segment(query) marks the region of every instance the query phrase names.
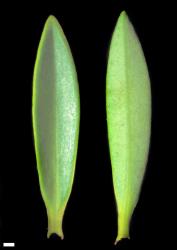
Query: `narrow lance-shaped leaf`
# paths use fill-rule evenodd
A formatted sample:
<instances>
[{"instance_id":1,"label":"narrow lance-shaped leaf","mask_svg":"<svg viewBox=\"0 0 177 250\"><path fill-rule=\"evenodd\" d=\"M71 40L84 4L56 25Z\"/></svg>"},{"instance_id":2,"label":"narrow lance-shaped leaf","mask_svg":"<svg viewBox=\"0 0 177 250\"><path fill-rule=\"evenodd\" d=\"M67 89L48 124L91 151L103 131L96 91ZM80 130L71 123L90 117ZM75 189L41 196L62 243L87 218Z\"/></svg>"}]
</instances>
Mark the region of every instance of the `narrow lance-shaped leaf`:
<instances>
[{"instance_id":1,"label":"narrow lance-shaped leaf","mask_svg":"<svg viewBox=\"0 0 177 250\"><path fill-rule=\"evenodd\" d=\"M34 138L40 187L41 193L46 206L48 218L48 237L53 233L57 234L63 239L62 222L65 209L71 192L74 175L78 141L80 113L79 93L77 77L75 67L69 46L61 27L54 16L50 16L47 20L43 31L39 46L34 70L33 87L32 114L33 122Z\"/></svg>"},{"instance_id":2,"label":"narrow lance-shaped leaf","mask_svg":"<svg viewBox=\"0 0 177 250\"><path fill-rule=\"evenodd\" d=\"M129 237L129 226L132 214L137 203L144 174L147 161L150 137L151 117L151 103L150 82L147 67L141 46L135 31L126 14L123 10L119 18L114 31L111 43L108 62L106 92L106 101L108 132L108 136L112 169L113 181L115 196L118 209L118 234L115 243L123 238Z\"/></svg>"}]
</instances>

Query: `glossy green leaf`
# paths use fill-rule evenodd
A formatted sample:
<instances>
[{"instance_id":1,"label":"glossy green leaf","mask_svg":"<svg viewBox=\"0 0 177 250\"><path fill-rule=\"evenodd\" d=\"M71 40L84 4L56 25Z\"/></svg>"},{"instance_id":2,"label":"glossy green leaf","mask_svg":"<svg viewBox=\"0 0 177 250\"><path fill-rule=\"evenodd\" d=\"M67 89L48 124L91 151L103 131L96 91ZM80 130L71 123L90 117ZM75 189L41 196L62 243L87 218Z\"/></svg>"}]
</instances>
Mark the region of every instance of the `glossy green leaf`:
<instances>
[{"instance_id":1,"label":"glossy green leaf","mask_svg":"<svg viewBox=\"0 0 177 250\"><path fill-rule=\"evenodd\" d=\"M108 128L108 136L112 169L113 182L116 201L118 209L118 234L116 240L116 242L123 238L129 237L129 227L132 214L137 203L146 166L148 156L150 136L151 118L151 99L150 82L146 63L140 43L134 29L124 10L119 18L114 31L110 47L107 72L106 97L107 120Z\"/></svg>"},{"instance_id":2,"label":"glossy green leaf","mask_svg":"<svg viewBox=\"0 0 177 250\"><path fill-rule=\"evenodd\" d=\"M62 223L64 212L71 192L75 169L76 158L78 143L80 112L79 93L77 76L71 52L67 41L60 25L54 17L50 16L47 20L43 31L39 46L34 70L33 87L32 114L33 122L34 138L40 187L41 193L46 206L48 218L48 237L53 233L57 234L63 239Z\"/></svg>"}]
</instances>

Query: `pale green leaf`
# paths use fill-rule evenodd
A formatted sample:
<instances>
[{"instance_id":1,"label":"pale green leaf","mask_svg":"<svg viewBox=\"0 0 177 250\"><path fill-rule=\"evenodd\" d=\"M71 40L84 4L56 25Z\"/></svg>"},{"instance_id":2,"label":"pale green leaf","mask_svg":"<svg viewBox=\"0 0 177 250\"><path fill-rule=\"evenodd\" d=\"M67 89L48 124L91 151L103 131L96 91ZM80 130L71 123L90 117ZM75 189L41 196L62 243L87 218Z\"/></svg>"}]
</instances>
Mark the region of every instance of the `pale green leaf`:
<instances>
[{"instance_id":1,"label":"pale green leaf","mask_svg":"<svg viewBox=\"0 0 177 250\"><path fill-rule=\"evenodd\" d=\"M119 18L114 31L110 47L107 71L106 98L107 119L108 129L108 135L112 168L113 183L116 201L118 209L118 234L116 242L122 238L129 237L129 226L132 214L137 203L144 174L147 161L150 137L151 117L151 99L150 82L146 63L140 43L134 29L124 10Z\"/></svg>"},{"instance_id":2,"label":"pale green leaf","mask_svg":"<svg viewBox=\"0 0 177 250\"><path fill-rule=\"evenodd\" d=\"M75 67L69 46L61 27L54 16L50 16L47 20L43 31L39 46L35 65L33 83L33 93L32 112L35 146L37 161L37 166L39 177L41 193L46 206L48 217L48 238L52 233L56 233L63 238L62 225L62 221L64 212L71 192L75 169L76 157L78 143L79 125L80 114L79 93L77 77Z\"/></svg>"}]
</instances>

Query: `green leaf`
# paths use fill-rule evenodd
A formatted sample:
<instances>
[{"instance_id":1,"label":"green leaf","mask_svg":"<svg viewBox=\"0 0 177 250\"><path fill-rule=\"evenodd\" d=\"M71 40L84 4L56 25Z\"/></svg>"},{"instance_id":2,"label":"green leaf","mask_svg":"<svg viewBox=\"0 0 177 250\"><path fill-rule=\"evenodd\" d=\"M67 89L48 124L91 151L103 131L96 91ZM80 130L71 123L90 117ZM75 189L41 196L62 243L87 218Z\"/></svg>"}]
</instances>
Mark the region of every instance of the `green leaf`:
<instances>
[{"instance_id":1,"label":"green leaf","mask_svg":"<svg viewBox=\"0 0 177 250\"><path fill-rule=\"evenodd\" d=\"M41 193L46 206L48 218L48 237L53 233L57 234L63 239L62 222L64 213L71 191L74 177L76 158L78 143L80 113L79 93L77 76L71 52L67 41L61 27L54 16L49 16L44 27L38 50L34 71L33 86L32 113L34 136L35 147L37 162L37 166Z\"/></svg>"},{"instance_id":2,"label":"green leaf","mask_svg":"<svg viewBox=\"0 0 177 250\"><path fill-rule=\"evenodd\" d=\"M151 99L150 82L146 63L140 43L134 29L124 10L120 15L113 34L109 54L107 73L106 96L107 121L108 127L108 136L112 169L113 182L116 201L118 209L118 233L115 244L116 242L123 238L129 237L129 227L132 214L137 203L146 166L148 156L150 136L151 118Z\"/></svg>"}]
</instances>

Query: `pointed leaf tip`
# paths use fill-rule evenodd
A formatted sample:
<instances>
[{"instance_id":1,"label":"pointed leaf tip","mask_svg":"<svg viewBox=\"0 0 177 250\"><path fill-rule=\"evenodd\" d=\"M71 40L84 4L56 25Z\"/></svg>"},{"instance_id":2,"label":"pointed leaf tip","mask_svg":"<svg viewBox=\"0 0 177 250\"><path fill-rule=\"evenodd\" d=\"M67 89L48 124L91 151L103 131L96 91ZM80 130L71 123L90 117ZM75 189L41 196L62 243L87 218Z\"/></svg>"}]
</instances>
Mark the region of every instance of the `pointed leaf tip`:
<instances>
[{"instance_id":1,"label":"pointed leaf tip","mask_svg":"<svg viewBox=\"0 0 177 250\"><path fill-rule=\"evenodd\" d=\"M54 15L49 15L46 21L46 23L51 23L52 24L57 23L58 25L58 21Z\"/></svg>"},{"instance_id":2,"label":"pointed leaf tip","mask_svg":"<svg viewBox=\"0 0 177 250\"><path fill-rule=\"evenodd\" d=\"M122 17L126 17L127 15L126 11L124 9L120 14L119 18Z\"/></svg>"},{"instance_id":3,"label":"pointed leaf tip","mask_svg":"<svg viewBox=\"0 0 177 250\"><path fill-rule=\"evenodd\" d=\"M126 23L131 23L127 14L126 11L122 11L119 16L117 22L116 27L120 26Z\"/></svg>"}]
</instances>

